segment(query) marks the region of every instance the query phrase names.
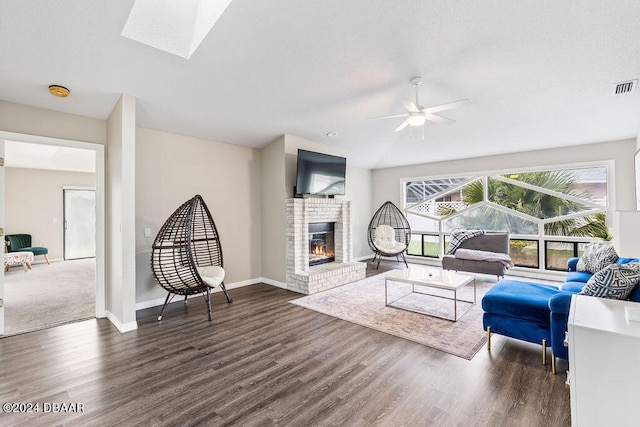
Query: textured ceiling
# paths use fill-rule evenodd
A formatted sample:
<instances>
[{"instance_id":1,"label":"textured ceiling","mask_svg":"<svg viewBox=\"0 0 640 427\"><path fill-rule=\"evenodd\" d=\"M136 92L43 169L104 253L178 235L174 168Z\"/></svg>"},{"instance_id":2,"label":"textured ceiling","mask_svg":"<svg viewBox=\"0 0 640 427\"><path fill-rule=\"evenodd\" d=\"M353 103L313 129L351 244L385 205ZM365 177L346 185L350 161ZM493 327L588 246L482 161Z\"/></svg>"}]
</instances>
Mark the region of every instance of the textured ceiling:
<instances>
[{"instance_id":1,"label":"textured ceiling","mask_svg":"<svg viewBox=\"0 0 640 427\"><path fill-rule=\"evenodd\" d=\"M121 92L136 96L138 126L259 148L285 133L343 148L351 165L373 168L402 165L637 137L640 122L640 92L616 97L612 92L613 83L640 78L640 4L637 0L595 1L430 1L346 0L336 1L282 0L234 0L188 60L120 36L134 1L60 0L0 1L0 100L105 119ZM427 124L424 141L408 131L392 132L404 119L370 120L366 118L403 113L402 100L415 97L409 79L420 74L425 82L419 87L421 104L426 107L465 98L472 100L469 105L442 114L457 121L454 125ZM70 87L72 95L65 99L53 98L46 89L52 82ZM326 137L328 131L338 132L335 138Z\"/></svg>"}]
</instances>

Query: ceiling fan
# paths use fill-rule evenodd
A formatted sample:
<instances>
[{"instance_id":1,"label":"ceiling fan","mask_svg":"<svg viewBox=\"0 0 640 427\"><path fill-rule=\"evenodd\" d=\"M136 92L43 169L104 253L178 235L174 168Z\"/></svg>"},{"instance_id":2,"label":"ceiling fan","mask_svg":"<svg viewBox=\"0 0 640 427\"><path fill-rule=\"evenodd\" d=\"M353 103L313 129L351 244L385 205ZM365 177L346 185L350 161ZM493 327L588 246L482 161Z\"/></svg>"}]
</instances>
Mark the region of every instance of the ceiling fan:
<instances>
[{"instance_id":1,"label":"ceiling fan","mask_svg":"<svg viewBox=\"0 0 640 427\"><path fill-rule=\"evenodd\" d=\"M425 121L440 123L452 124L456 121L436 114L441 112L459 107L470 103L469 99L464 99L448 103L425 108L420 105L418 99L418 88L422 83L422 77L415 77L411 79L412 86L415 87L416 94L415 103L410 101L403 101L404 105L408 111L407 113L373 118L371 119L379 119L401 117L407 117L403 123L395 129L395 132L399 132L409 125L410 129L418 126L422 126L422 139L424 139L424 125Z\"/></svg>"}]
</instances>

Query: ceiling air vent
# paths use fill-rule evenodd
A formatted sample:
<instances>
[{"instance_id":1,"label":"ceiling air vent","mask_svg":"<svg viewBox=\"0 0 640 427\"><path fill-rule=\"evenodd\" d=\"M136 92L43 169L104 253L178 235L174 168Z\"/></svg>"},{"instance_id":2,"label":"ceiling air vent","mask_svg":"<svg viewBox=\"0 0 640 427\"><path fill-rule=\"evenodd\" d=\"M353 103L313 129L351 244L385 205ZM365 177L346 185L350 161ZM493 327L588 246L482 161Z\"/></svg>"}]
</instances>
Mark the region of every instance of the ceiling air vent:
<instances>
[{"instance_id":1,"label":"ceiling air vent","mask_svg":"<svg viewBox=\"0 0 640 427\"><path fill-rule=\"evenodd\" d=\"M636 79L632 80L618 83L614 84L614 94L617 95L626 94L634 92L637 85L638 80Z\"/></svg>"}]
</instances>

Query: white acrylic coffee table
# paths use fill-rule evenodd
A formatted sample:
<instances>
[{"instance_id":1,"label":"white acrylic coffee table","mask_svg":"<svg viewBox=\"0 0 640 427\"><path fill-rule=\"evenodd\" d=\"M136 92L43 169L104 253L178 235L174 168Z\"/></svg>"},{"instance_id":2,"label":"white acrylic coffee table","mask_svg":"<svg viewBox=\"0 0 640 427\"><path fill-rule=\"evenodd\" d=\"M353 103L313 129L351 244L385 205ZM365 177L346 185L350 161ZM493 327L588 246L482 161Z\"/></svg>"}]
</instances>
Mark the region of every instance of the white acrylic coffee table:
<instances>
[{"instance_id":1,"label":"white acrylic coffee table","mask_svg":"<svg viewBox=\"0 0 640 427\"><path fill-rule=\"evenodd\" d=\"M476 304L476 285L475 276L472 275L436 269L410 268L403 270L395 270L387 274L385 278L385 305L445 319L453 321L457 321ZM418 309L402 306L401 301L404 297L417 293L443 299L447 299L453 301L453 317L448 317ZM411 284L412 288L411 292L405 294L391 302L388 299L388 287L390 282L399 282ZM473 301L463 300L458 298L458 291L463 287L473 282ZM453 297L451 297L424 292L424 288L434 288L452 292ZM458 302L471 303L463 312L458 315Z\"/></svg>"}]
</instances>

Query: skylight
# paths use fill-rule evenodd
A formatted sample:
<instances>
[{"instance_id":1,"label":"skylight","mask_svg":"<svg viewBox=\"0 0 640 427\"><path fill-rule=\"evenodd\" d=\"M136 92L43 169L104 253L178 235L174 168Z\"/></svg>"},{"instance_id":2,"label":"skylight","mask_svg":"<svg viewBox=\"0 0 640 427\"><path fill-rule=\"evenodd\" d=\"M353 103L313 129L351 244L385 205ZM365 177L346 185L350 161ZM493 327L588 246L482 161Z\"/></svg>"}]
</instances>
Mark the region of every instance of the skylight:
<instances>
[{"instance_id":1,"label":"skylight","mask_svg":"<svg viewBox=\"0 0 640 427\"><path fill-rule=\"evenodd\" d=\"M189 59L231 2L230 0L135 0L127 21L121 35L127 38L181 57Z\"/></svg>"}]
</instances>

